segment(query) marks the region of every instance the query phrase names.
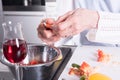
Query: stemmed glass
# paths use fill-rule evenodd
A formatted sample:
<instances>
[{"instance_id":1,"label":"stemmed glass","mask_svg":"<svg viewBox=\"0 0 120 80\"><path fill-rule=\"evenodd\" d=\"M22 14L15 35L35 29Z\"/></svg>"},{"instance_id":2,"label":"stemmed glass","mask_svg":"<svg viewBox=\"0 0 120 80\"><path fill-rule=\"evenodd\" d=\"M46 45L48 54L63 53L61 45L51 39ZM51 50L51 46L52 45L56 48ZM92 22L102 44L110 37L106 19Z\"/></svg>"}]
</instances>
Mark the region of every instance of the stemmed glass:
<instances>
[{"instance_id":1,"label":"stemmed glass","mask_svg":"<svg viewBox=\"0 0 120 80\"><path fill-rule=\"evenodd\" d=\"M23 60L24 60L27 54L27 45L25 40L24 39L22 31L22 27L21 23L17 22L19 23L15 22L17 23L9 21L7 22L6 22L2 24L4 32L3 47L3 53L5 58L11 63L15 65L16 73L16 77L17 79L15 80L20 80L19 63Z\"/></svg>"}]
</instances>

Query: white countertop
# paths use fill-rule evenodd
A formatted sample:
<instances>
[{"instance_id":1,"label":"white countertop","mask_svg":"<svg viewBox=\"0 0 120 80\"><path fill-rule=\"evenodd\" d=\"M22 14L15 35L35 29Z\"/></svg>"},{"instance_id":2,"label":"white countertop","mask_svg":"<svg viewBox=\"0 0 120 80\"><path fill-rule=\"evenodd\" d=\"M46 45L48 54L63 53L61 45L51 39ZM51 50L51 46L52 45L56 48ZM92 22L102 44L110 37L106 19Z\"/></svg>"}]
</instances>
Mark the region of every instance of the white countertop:
<instances>
[{"instance_id":1,"label":"white countertop","mask_svg":"<svg viewBox=\"0 0 120 80\"><path fill-rule=\"evenodd\" d=\"M0 62L0 72L9 72L9 70L7 66ZM2 54L2 50L0 46L0 61L2 57L1 58Z\"/></svg>"},{"instance_id":2,"label":"white countertop","mask_svg":"<svg viewBox=\"0 0 120 80\"><path fill-rule=\"evenodd\" d=\"M7 66L2 64L0 61L0 80L15 80L12 74L9 70Z\"/></svg>"},{"instance_id":3,"label":"white countertop","mask_svg":"<svg viewBox=\"0 0 120 80\"><path fill-rule=\"evenodd\" d=\"M68 75L68 73L71 67L71 64L74 63L80 64L84 61L88 63L89 65L94 67L97 66L99 67L98 72L106 75L112 78L112 80L120 80L119 71L120 73L120 47L108 47L92 46L83 46L81 47L77 47L68 63L60 76L58 80L79 80L79 78L77 76L73 75ZM97 50L100 49L104 51L105 53L113 55L112 59L106 64L104 63L97 62L97 58L96 54L97 56ZM115 62L117 63L114 63Z\"/></svg>"},{"instance_id":4,"label":"white countertop","mask_svg":"<svg viewBox=\"0 0 120 80\"><path fill-rule=\"evenodd\" d=\"M0 62L0 72L9 72L9 71L8 67Z\"/></svg>"}]
</instances>

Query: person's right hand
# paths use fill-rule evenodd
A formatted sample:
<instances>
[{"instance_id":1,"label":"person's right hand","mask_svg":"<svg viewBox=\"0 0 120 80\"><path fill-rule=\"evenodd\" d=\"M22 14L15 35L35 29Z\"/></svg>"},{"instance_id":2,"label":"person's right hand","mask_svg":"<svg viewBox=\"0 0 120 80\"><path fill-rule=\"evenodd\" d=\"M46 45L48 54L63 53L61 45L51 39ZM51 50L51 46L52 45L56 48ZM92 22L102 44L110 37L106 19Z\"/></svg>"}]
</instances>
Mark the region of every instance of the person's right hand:
<instances>
[{"instance_id":1,"label":"person's right hand","mask_svg":"<svg viewBox=\"0 0 120 80\"><path fill-rule=\"evenodd\" d=\"M61 39L59 38L70 37L68 36L73 36L80 33L81 32L87 29L96 28L98 23L99 17L98 13L96 12L98 11L87 10L89 9L83 9L79 8L79 9L74 10L67 13L59 17L58 20L54 21L56 20L50 18L43 20L40 24L37 29L38 31L38 35L40 39L41 39L48 44L51 44L59 40ZM48 23L46 24L48 25L44 25L44 22Z\"/></svg>"},{"instance_id":2,"label":"person's right hand","mask_svg":"<svg viewBox=\"0 0 120 80\"><path fill-rule=\"evenodd\" d=\"M55 26L55 20L51 18L46 18L48 19L42 20L42 21L38 27L37 29L38 33L38 37L43 41L48 44L52 44L60 39L59 33L58 35L56 31L51 28L54 26Z\"/></svg>"},{"instance_id":3,"label":"person's right hand","mask_svg":"<svg viewBox=\"0 0 120 80\"><path fill-rule=\"evenodd\" d=\"M66 37L73 36L80 33L81 32L87 29L96 28L97 28L97 26L99 18L99 13L98 15L97 11L90 10L86 9L78 8L80 9L76 9L72 11L70 11L67 13L59 17L57 21L56 20L57 28L56 26L56 31L58 31L58 34L62 37Z\"/></svg>"}]
</instances>

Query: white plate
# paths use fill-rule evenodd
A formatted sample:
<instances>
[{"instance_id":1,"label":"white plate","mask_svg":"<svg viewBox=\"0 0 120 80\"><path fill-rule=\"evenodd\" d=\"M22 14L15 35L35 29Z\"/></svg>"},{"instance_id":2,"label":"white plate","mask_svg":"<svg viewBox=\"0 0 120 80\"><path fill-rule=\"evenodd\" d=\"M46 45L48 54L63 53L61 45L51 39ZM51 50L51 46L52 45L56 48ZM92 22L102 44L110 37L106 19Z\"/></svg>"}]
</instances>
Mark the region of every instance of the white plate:
<instances>
[{"instance_id":1,"label":"white plate","mask_svg":"<svg viewBox=\"0 0 120 80\"><path fill-rule=\"evenodd\" d=\"M69 80L79 80L79 77L78 77L74 75L70 75L68 74L70 67L71 69L71 64L74 63L80 64L84 61L88 63L88 64L93 67L97 67L100 68L96 71L99 73L105 74L106 75L112 78L112 80L120 80L120 47L107 47L91 46L84 46L82 47L77 47L74 53L73 54L73 55L69 61L65 68L61 74L58 80L64 80L62 79ZM113 56L109 62L107 63L103 63L97 62L97 58L96 54L97 56L97 50L99 49L103 50L106 54L110 54L113 55Z\"/></svg>"}]
</instances>

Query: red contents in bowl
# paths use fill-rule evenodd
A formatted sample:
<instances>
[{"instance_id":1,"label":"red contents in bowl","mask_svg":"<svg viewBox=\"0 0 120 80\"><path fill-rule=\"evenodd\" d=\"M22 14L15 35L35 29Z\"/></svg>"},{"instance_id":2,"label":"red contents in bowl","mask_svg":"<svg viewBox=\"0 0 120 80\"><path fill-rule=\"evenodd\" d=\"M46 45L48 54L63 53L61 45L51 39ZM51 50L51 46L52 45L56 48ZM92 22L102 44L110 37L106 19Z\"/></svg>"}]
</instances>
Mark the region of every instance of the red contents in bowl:
<instances>
[{"instance_id":1,"label":"red contents in bowl","mask_svg":"<svg viewBox=\"0 0 120 80\"><path fill-rule=\"evenodd\" d=\"M38 63L40 62L36 60L31 60L33 61L30 61L29 65L39 64Z\"/></svg>"},{"instance_id":2,"label":"red contents in bowl","mask_svg":"<svg viewBox=\"0 0 120 80\"><path fill-rule=\"evenodd\" d=\"M35 60L31 60L27 65L33 65L45 63L45 62L37 60L38 59L33 59Z\"/></svg>"}]
</instances>

